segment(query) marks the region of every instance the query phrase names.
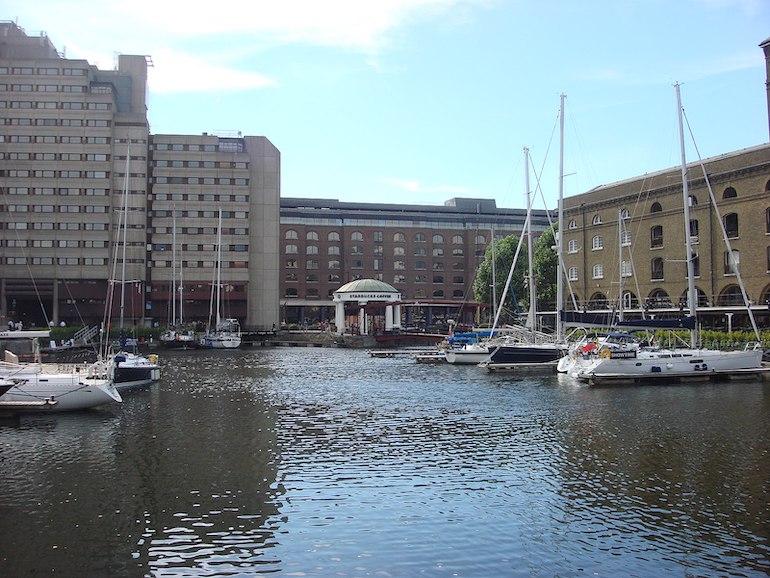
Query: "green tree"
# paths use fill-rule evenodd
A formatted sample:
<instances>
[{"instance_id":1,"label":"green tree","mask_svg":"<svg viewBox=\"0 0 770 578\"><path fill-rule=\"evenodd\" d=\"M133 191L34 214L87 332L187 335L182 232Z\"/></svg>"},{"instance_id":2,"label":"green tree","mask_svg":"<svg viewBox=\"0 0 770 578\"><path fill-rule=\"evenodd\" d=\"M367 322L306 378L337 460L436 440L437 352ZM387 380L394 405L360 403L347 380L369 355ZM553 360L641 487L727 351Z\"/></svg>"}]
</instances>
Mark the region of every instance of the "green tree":
<instances>
[{"instance_id":1,"label":"green tree","mask_svg":"<svg viewBox=\"0 0 770 578\"><path fill-rule=\"evenodd\" d=\"M539 311L554 311L556 301L556 287L558 268L558 257L554 247L555 243L554 232L557 228L556 224L542 233L535 244L533 252L534 256L533 260L535 275L537 282L537 305Z\"/></svg>"},{"instance_id":2,"label":"green tree","mask_svg":"<svg viewBox=\"0 0 770 578\"><path fill-rule=\"evenodd\" d=\"M498 300L502 297L504 288L519 241L518 237L512 235L499 240L488 246L484 258L476 273L473 287L475 299L479 302L493 304L492 277L492 264L494 255L495 284L496 288L495 294ZM527 273L527 249L524 243L519 254L512 278L510 288L503 304L504 313L500 319L504 322L512 321L515 313L528 307L528 289L525 283L525 277Z\"/></svg>"}]
</instances>

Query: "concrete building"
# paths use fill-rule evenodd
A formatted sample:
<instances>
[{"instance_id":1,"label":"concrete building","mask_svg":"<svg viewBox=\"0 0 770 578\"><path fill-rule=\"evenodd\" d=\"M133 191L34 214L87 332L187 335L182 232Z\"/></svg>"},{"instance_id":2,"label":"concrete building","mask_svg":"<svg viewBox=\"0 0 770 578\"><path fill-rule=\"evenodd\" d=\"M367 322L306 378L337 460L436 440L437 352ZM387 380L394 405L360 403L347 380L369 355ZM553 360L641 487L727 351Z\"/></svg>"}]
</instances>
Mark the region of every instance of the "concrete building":
<instances>
[{"instance_id":1,"label":"concrete building","mask_svg":"<svg viewBox=\"0 0 770 578\"><path fill-rule=\"evenodd\" d=\"M190 313L205 320L216 252L218 210L223 210L223 279L235 313L247 327L269 327L278 321L278 233L280 182L280 153L265 137L155 135L151 140L147 118L147 67L153 63L146 56L118 56L116 70L102 71L85 61L63 58L45 35L29 36L13 22L0 23L0 108L4 109L0 132L0 232L0 322L21 321L27 326L55 322L96 324L105 317L110 292L108 280L127 280L112 305L113 321L121 314L127 325L166 324L171 266L172 211L177 213L182 277L190 282Z\"/></svg>"}]
</instances>

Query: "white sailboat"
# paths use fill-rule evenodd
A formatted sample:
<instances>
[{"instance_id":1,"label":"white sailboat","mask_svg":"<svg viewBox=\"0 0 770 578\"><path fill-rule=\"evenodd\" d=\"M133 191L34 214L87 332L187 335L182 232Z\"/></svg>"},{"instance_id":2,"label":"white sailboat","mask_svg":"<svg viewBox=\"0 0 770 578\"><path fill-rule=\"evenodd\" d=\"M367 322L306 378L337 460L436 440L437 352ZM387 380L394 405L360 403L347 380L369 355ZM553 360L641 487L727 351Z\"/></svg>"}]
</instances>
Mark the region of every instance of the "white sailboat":
<instances>
[{"instance_id":1,"label":"white sailboat","mask_svg":"<svg viewBox=\"0 0 770 578\"><path fill-rule=\"evenodd\" d=\"M170 297L169 320L167 328L159 337L162 346L171 349L189 349L197 346L197 341L194 332L184 325L184 314L183 309L184 305L183 280L183 260L181 255L179 261L179 283L176 282L177 259L176 254L177 249L176 236L176 211L174 210L173 218L172 241L172 273Z\"/></svg>"},{"instance_id":2,"label":"white sailboat","mask_svg":"<svg viewBox=\"0 0 770 578\"><path fill-rule=\"evenodd\" d=\"M697 325L690 330L690 346L676 349L647 347L614 349L597 348L595 357L576 369L576 376L581 380L595 384L619 382L670 381L695 378L712 378L755 372L762 369L762 349L759 342L737 351L726 351L698 348L697 343ZM680 84L675 84L679 128L683 195L686 258L690 317L695 318L697 313L697 299L689 225L690 221L688 179L688 172L685 151ZM738 266L736 262L736 275L746 300ZM751 309L747 308L757 337L758 333ZM723 237L727 240L727 235L723 232Z\"/></svg>"},{"instance_id":3,"label":"white sailboat","mask_svg":"<svg viewBox=\"0 0 770 578\"><path fill-rule=\"evenodd\" d=\"M237 319L231 318L223 318L221 314L222 300L221 291L222 285L221 278L222 256L222 212L220 208L218 219L217 246L217 262L215 268L214 281L212 285L208 323L206 332L200 340L199 345L204 348L223 349L231 349L240 347L242 339L240 325Z\"/></svg>"},{"instance_id":4,"label":"white sailboat","mask_svg":"<svg viewBox=\"0 0 770 578\"><path fill-rule=\"evenodd\" d=\"M108 334L104 340L96 365L111 375L115 386L119 391L150 384L160 379L160 369L157 356L153 354L146 357L138 353L135 341L131 350L127 350L128 340L124 333L125 287L127 283L132 283L136 281L126 281L128 213L128 199L130 167L130 146L126 154L126 164L123 197L123 207L120 215L112 267L112 272L105 314L105 326ZM109 341L109 329L111 321L115 284L121 285L120 304L120 351L114 352ZM118 246L122 243L122 265L120 281L115 277L118 259Z\"/></svg>"},{"instance_id":5,"label":"white sailboat","mask_svg":"<svg viewBox=\"0 0 770 578\"><path fill-rule=\"evenodd\" d=\"M12 412L67 411L82 410L106 404L122 402L122 398L110 379L99 372L99 367L93 364L49 364L41 362L38 338L48 338L50 334L49 330L39 331L22 331L0 331L0 340L31 340L34 358L32 362L20 362L17 355L6 349L3 359L0 363L0 409Z\"/></svg>"}]
</instances>

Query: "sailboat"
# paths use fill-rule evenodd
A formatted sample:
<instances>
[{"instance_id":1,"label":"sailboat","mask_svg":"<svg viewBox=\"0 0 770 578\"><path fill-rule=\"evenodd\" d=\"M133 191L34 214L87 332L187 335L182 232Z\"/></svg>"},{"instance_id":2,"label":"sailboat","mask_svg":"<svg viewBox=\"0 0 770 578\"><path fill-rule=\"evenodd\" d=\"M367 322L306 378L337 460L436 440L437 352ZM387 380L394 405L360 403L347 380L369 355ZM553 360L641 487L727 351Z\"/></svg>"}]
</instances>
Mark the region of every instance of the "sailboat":
<instances>
[{"instance_id":1,"label":"sailboat","mask_svg":"<svg viewBox=\"0 0 770 578\"><path fill-rule=\"evenodd\" d=\"M130 156L130 148L127 150L123 197L123 207L117 228L118 232L113 259L112 276L109 282L109 290L105 312L105 326L107 330L107 335L96 364L107 370L112 375L113 383L119 391L150 384L160 379L160 369L157 356L153 354L147 357L138 353L135 339L131 345L131 351L127 347L129 343L124 331L125 285L134 281L126 281L126 251L127 245L128 191ZM109 328L111 324L112 308L114 297L114 289L116 283L121 285L120 304L120 351L113 352L109 339ZM120 280L116 279L117 258L118 246L121 242L122 235L122 267Z\"/></svg>"},{"instance_id":2,"label":"sailboat","mask_svg":"<svg viewBox=\"0 0 770 578\"><path fill-rule=\"evenodd\" d=\"M179 261L179 284L176 283L176 268L177 264L176 253L177 248L176 237L176 213L174 210L172 237L172 275L170 296L169 323L167 329L160 336L160 342L163 347L173 349L189 349L197 346L197 341L194 332L184 326L183 306L184 306L182 257ZM178 293L178 317L177 314L177 291Z\"/></svg>"},{"instance_id":3,"label":"sailboat","mask_svg":"<svg viewBox=\"0 0 770 578\"><path fill-rule=\"evenodd\" d=\"M532 203L530 197L529 172L529 149L524 147L525 161L525 191L528 210L525 225L525 233L527 237L528 261L528 279L530 307L527 322L526 329L515 333L510 333L498 342L489 344L489 358L482 362L489 367L504 365L538 364L555 362L565 354L565 348L550 335L537 331L537 291L534 270L533 254L534 248L531 223L531 213ZM508 276L509 284L515 263L515 258Z\"/></svg>"},{"instance_id":4,"label":"sailboat","mask_svg":"<svg viewBox=\"0 0 770 578\"><path fill-rule=\"evenodd\" d=\"M237 319L231 318L222 318L221 313L221 291L222 285L221 280L222 254L222 212L220 208L218 219L217 246L217 262L215 268L214 281L212 285L208 323L206 332L200 340L199 345L204 348L223 349L229 349L238 348L242 341L240 325Z\"/></svg>"},{"instance_id":5,"label":"sailboat","mask_svg":"<svg viewBox=\"0 0 770 578\"><path fill-rule=\"evenodd\" d=\"M697 299L689 225L690 221L688 175L684 139L683 112L681 101L680 84L675 84L679 128L684 215L686 262L687 268L689 316L694 323L686 325L690 330L690 346L683 348L658 348L646 347L613 349L598 347L592 359L576 369L576 378L594 384L625 382L666 381L676 381L695 378L713 378L755 373L762 369L763 351L759 342L737 351L727 351L698 348L697 326L694 322L697 312ZM642 320L633 322L635 326L655 324L656 319L646 323ZM752 312L749 307L748 312L758 336ZM740 274L736 263L736 274L741 285Z\"/></svg>"},{"instance_id":6,"label":"sailboat","mask_svg":"<svg viewBox=\"0 0 770 578\"><path fill-rule=\"evenodd\" d=\"M49 330L37 331L0 331L0 340L31 340L33 355L33 362L20 362L18 356L9 350L5 350L3 361L0 361L0 410L12 412L70 411L87 409L106 404L122 402L122 398L109 377L100 372L99 367L93 364L48 364L41 361L38 338L48 338L50 334Z\"/></svg>"}]
</instances>

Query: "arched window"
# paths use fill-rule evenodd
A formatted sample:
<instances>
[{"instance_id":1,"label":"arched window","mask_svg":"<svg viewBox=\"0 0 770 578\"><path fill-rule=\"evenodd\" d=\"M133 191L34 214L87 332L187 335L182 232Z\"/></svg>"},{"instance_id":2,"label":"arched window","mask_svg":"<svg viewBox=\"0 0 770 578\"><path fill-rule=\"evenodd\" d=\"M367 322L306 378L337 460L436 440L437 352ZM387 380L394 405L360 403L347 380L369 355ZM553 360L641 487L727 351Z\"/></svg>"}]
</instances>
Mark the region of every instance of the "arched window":
<instances>
[{"instance_id":1,"label":"arched window","mask_svg":"<svg viewBox=\"0 0 770 578\"><path fill-rule=\"evenodd\" d=\"M362 246L356 245L352 245L350 253L353 255L360 255L364 253L364 250Z\"/></svg>"},{"instance_id":2,"label":"arched window","mask_svg":"<svg viewBox=\"0 0 770 578\"><path fill-rule=\"evenodd\" d=\"M444 254L444 249L440 247L434 247L432 251L432 255L435 257L442 257Z\"/></svg>"},{"instance_id":3,"label":"arched window","mask_svg":"<svg viewBox=\"0 0 770 578\"><path fill-rule=\"evenodd\" d=\"M444 279L443 275L439 274L434 274L433 277L432 282L435 283L440 284L444 282Z\"/></svg>"},{"instance_id":4,"label":"arched window","mask_svg":"<svg viewBox=\"0 0 770 578\"><path fill-rule=\"evenodd\" d=\"M437 289L433 291L432 296L435 298L442 298L444 297L444 293L443 289Z\"/></svg>"},{"instance_id":5,"label":"arched window","mask_svg":"<svg viewBox=\"0 0 770 578\"><path fill-rule=\"evenodd\" d=\"M362 233L358 231L355 231L351 233L351 240L354 241L363 241L364 239L363 233Z\"/></svg>"},{"instance_id":6,"label":"arched window","mask_svg":"<svg viewBox=\"0 0 770 578\"><path fill-rule=\"evenodd\" d=\"M443 236L438 234L434 234L432 240L433 244L440 244L444 242L444 240ZM484 243L486 242L484 236L480 237L485 240L480 241L479 242L477 237L477 242Z\"/></svg>"},{"instance_id":7,"label":"arched window","mask_svg":"<svg viewBox=\"0 0 770 578\"><path fill-rule=\"evenodd\" d=\"M724 190L722 197L722 199L726 199L735 198L737 197L737 192L733 187L729 187Z\"/></svg>"},{"instance_id":8,"label":"arched window","mask_svg":"<svg viewBox=\"0 0 770 578\"><path fill-rule=\"evenodd\" d=\"M662 225L656 225L651 228L651 243L650 247L652 248L663 247L663 229Z\"/></svg>"},{"instance_id":9,"label":"arched window","mask_svg":"<svg viewBox=\"0 0 770 578\"><path fill-rule=\"evenodd\" d=\"M335 270L340 269L340 261L338 260L332 260L328 261L328 269L331 270Z\"/></svg>"},{"instance_id":10,"label":"arched window","mask_svg":"<svg viewBox=\"0 0 770 578\"><path fill-rule=\"evenodd\" d=\"M700 307L708 307L709 305L708 297L702 289L696 287L697 301L698 301L697 306ZM682 310L686 307L688 307L688 291L686 288L680 296L679 306Z\"/></svg>"},{"instance_id":11,"label":"arched window","mask_svg":"<svg viewBox=\"0 0 770 578\"><path fill-rule=\"evenodd\" d=\"M651 259L651 280L664 280L664 262L663 258L658 257Z\"/></svg>"},{"instance_id":12,"label":"arched window","mask_svg":"<svg viewBox=\"0 0 770 578\"><path fill-rule=\"evenodd\" d=\"M328 246L327 250L327 254L330 255L340 255L341 251L339 246Z\"/></svg>"},{"instance_id":13,"label":"arched window","mask_svg":"<svg viewBox=\"0 0 770 578\"><path fill-rule=\"evenodd\" d=\"M596 251L597 250L601 250L603 247L603 237L599 235L597 235L592 238L592 250Z\"/></svg>"},{"instance_id":14,"label":"arched window","mask_svg":"<svg viewBox=\"0 0 770 578\"><path fill-rule=\"evenodd\" d=\"M651 205L650 212L651 213L655 213L660 212L662 211L662 207L660 203L659 202L655 202Z\"/></svg>"},{"instance_id":15,"label":"arched window","mask_svg":"<svg viewBox=\"0 0 770 578\"><path fill-rule=\"evenodd\" d=\"M293 244L287 244L285 248L285 253L288 254L297 254L298 252L298 246Z\"/></svg>"},{"instance_id":16,"label":"arched window","mask_svg":"<svg viewBox=\"0 0 770 578\"><path fill-rule=\"evenodd\" d=\"M634 308L638 308L639 304L638 299L634 293L629 291L624 292L622 297L623 303L624 308L629 309Z\"/></svg>"},{"instance_id":17,"label":"arched window","mask_svg":"<svg viewBox=\"0 0 770 578\"><path fill-rule=\"evenodd\" d=\"M574 220L570 220L568 225L568 229L572 230L577 228L577 224L576 220L572 219Z\"/></svg>"},{"instance_id":18,"label":"arched window","mask_svg":"<svg viewBox=\"0 0 770 578\"><path fill-rule=\"evenodd\" d=\"M308 231L306 234L306 240L318 241L319 240L319 236L317 232L313 231Z\"/></svg>"},{"instance_id":19,"label":"arched window","mask_svg":"<svg viewBox=\"0 0 770 578\"><path fill-rule=\"evenodd\" d=\"M298 239L298 234L296 230L290 229L285 232L285 238L288 239Z\"/></svg>"},{"instance_id":20,"label":"arched window","mask_svg":"<svg viewBox=\"0 0 770 578\"><path fill-rule=\"evenodd\" d=\"M308 259L306 262L306 269L309 270L313 269L317 269L319 268L319 264L318 260L312 259Z\"/></svg>"},{"instance_id":21,"label":"arched window","mask_svg":"<svg viewBox=\"0 0 770 578\"><path fill-rule=\"evenodd\" d=\"M602 219L600 215L598 214L597 214L593 216L592 220L592 224L594 225L598 225L602 223Z\"/></svg>"},{"instance_id":22,"label":"arched window","mask_svg":"<svg viewBox=\"0 0 770 578\"><path fill-rule=\"evenodd\" d=\"M453 292L453 298L462 298L464 297L464 293L462 289L454 289Z\"/></svg>"},{"instance_id":23,"label":"arched window","mask_svg":"<svg viewBox=\"0 0 770 578\"><path fill-rule=\"evenodd\" d=\"M593 265L592 274L592 278L595 279L602 279L604 275L603 274L603 264L600 263L598 264Z\"/></svg>"},{"instance_id":24,"label":"arched window","mask_svg":"<svg viewBox=\"0 0 770 578\"><path fill-rule=\"evenodd\" d=\"M318 246L312 245L308 245L306 248L306 254L309 255L313 255L318 254L319 251Z\"/></svg>"},{"instance_id":25,"label":"arched window","mask_svg":"<svg viewBox=\"0 0 770 578\"><path fill-rule=\"evenodd\" d=\"M728 238L736 238L739 236L739 232L738 217L737 213L731 213L724 216L724 225Z\"/></svg>"},{"instance_id":26,"label":"arched window","mask_svg":"<svg viewBox=\"0 0 770 578\"><path fill-rule=\"evenodd\" d=\"M393 241L396 242L405 242L405 236L402 232L398 232L393 234Z\"/></svg>"},{"instance_id":27,"label":"arched window","mask_svg":"<svg viewBox=\"0 0 770 578\"><path fill-rule=\"evenodd\" d=\"M698 201L696 196L693 195L689 195L689 205L690 207L694 207L698 205Z\"/></svg>"},{"instance_id":28,"label":"arched window","mask_svg":"<svg viewBox=\"0 0 770 578\"><path fill-rule=\"evenodd\" d=\"M729 285L721 291L717 299L717 306L736 306L743 305L743 297L739 285Z\"/></svg>"},{"instance_id":29,"label":"arched window","mask_svg":"<svg viewBox=\"0 0 770 578\"><path fill-rule=\"evenodd\" d=\"M415 264L415 269L419 270L423 270L427 268L426 265L425 261L416 261Z\"/></svg>"},{"instance_id":30,"label":"arched window","mask_svg":"<svg viewBox=\"0 0 770 578\"><path fill-rule=\"evenodd\" d=\"M309 282L314 283L319 281L319 278L317 274L311 273L313 274L307 274L306 277L306 282Z\"/></svg>"},{"instance_id":31,"label":"arched window","mask_svg":"<svg viewBox=\"0 0 770 578\"><path fill-rule=\"evenodd\" d=\"M651 308L662 308L671 307L672 303L670 298L668 294L665 290L661 289L655 289L650 295L647 300L647 306Z\"/></svg>"},{"instance_id":32,"label":"arched window","mask_svg":"<svg viewBox=\"0 0 770 578\"><path fill-rule=\"evenodd\" d=\"M452 243L455 244L464 244L464 241L462 236L460 235L456 235L452 237Z\"/></svg>"},{"instance_id":33,"label":"arched window","mask_svg":"<svg viewBox=\"0 0 770 578\"><path fill-rule=\"evenodd\" d=\"M416 233L414 237L415 242L419 242L422 243L426 242L426 238L425 234L421 233Z\"/></svg>"},{"instance_id":34,"label":"arched window","mask_svg":"<svg viewBox=\"0 0 770 578\"><path fill-rule=\"evenodd\" d=\"M623 219L628 219L630 215L630 214L627 208L622 208L620 211L620 218Z\"/></svg>"},{"instance_id":35,"label":"arched window","mask_svg":"<svg viewBox=\"0 0 770 578\"><path fill-rule=\"evenodd\" d=\"M568 279L571 281L577 281L578 279L578 271L577 267L570 267L568 270Z\"/></svg>"},{"instance_id":36,"label":"arched window","mask_svg":"<svg viewBox=\"0 0 770 578\"><path fill-rule=\"evenodd\" d=\"M631 277L633 274L633 269L631 261L621 261L621 277Z\"/></svg>"},{"instance_id":37,"label":"arched window","mask_svg":"<svg viewBox=\"0 0 770 578\"><path fill-rule=\"evenodd\" d=\"M405 248L403 247L394 247L393 251L393 255L396 256L401 256L405 255Z\"/></svg>"},{"instance_id":38,"label":"arched window","mask_svg":"<svg viewBox=\"0 0 770 578\"><path fill-rule=\"evenodd\" d=\"M416 247L414 251L414 255L417 256L425 256L427 255L427 251L425 247Z\"/></svg>"},{"instance_id":39,"label":"arched window","mask_svg":"<svg viewBox=\"0 0 770 578\"><path fill-rule=\"evenodd\" d=\"M337 231L332 231L327 234L327 240L330 241L340 241L340 235Z\"/></svg>"},{"instance_id":40,"label":"arched window","mask_svg":"<svg viewBox=\"0 0 770 578\"><path fill-rule=\"evenodd\" d=\"M475 243L479 245L485 245L487 242L486 237L483 235L477 235L475 239ZM435 238L437 236L434 236L434 243L439 242L443 242L443 238L441 241L436 241Z\"/></svg>"},{"instance_id":41,"label":"arched window","mask_svg":"<svg viewBox=\"0 0 770 578\"><path fill-rule=\"evenodd\" d=\"M590 309L607 309L608 303L606 296L600 292L596 292L598 293L593 294L589 301L588 305Z\"/></svg>"},{"instance_id":42,"label":"arched window","mask_svg":"<svg viewBox=\"0 0 770 578\"><path fill-rule=\"evenodd\" d=\"M737 250L732 250L732 253L726 250L723 254L724 274L727 275L732 275L736 274L737 269L740 263L740 252Z\"/></svg>"},{"instance_id":43,"label":"arched window","mask_svg":"<svg viewBox=\"0 0 770 578\"><path fill-rule=\"evenodd\" d=\"M568 243L568 253L577 253L578 251L578 244L577 240L573 239L571 239Z\"/></svg>"}]
</instances>

